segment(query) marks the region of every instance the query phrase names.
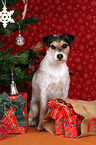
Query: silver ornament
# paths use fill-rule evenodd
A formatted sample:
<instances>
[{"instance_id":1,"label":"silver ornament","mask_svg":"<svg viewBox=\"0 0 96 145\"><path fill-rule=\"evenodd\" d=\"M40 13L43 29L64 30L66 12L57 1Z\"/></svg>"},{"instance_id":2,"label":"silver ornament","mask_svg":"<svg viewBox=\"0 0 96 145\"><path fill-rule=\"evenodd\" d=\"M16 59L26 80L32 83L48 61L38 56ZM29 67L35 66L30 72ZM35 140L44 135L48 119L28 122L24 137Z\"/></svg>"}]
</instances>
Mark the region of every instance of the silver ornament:
<instances>
[{"instance_id":1,"label":"silver ornament","mask_svg":"<svg viewBox=\"0 0 96 145\"><path fill-rule=\"evenodd\" d=\"M23 37L21 36L20 29L20 24L19 27L19 34L17 38L15 39L15 43L19 46L20 46L24 45L25 41ZM19 23L18 22L18 24L19 24Z\"/></svg>"},{"instance_id":2,"label":"silver ornament","mask_svg":"<svg viewBox=\"0 0 96 145\"><path fill-rule=\"evenodd\" d=\"M11 95L15 95L18 94L18 89L17 91L16 83L14 83L13 74L13 72L11 68L12 81L10 87L10 93Z\"/></svg>"},{"instance_id":3,"label":"silver ornament","mask_svg":"<svg viewBox=\"0 0 96 145\"><path fill-rule=\"evenodd\" d=\"M24 44L25 42L23 37L22 37L20 33L19 33L18 37L15 39L15 43L19 46L25 45Z\"/></svg>"}]
</instances>

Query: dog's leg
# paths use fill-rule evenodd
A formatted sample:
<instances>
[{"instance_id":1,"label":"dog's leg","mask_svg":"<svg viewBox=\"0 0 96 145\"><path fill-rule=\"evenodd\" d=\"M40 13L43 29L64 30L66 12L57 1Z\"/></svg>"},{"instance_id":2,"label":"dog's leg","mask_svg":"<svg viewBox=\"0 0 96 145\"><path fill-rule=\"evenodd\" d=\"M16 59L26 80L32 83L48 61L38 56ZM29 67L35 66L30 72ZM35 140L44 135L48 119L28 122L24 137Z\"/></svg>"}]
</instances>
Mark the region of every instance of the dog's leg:
<instances>
[{"instance_id":1,"label":"dog's leg","mask_svg":"<svg viewBox=\"0 0 96 145\"><path fill-rule=\"evenodd\" d=\"M32 99L31 101L29 115L28 120L29 126L36 126L36 119L38 115L38 103L36 102Z\"/></svg>"},{"instance_id":2,"label":"dog's leg","mask_svg":"<svg viewBox=\"0 0 96 145\"><path fill-rule=\"evenodd\" d=\"M43 131L44 129L42 122L42 120L44 117L46 113L47 105L47 97L45 92L44 94L44 90L42 94L41 92L40 103L40 110L39 123L37 127L37 131Z\"/></svg>"}]
</instances>

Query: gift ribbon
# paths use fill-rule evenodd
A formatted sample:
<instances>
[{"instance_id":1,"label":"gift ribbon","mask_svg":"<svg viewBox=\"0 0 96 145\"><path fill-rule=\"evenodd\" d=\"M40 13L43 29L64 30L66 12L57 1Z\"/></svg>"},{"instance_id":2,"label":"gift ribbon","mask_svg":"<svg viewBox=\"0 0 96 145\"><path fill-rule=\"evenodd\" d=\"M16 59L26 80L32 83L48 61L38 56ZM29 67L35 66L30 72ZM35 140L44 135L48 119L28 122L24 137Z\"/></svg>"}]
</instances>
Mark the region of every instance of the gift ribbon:
<instances>
[{"instance_id":1,"label":"gift ribbon","mask_svg":"<svg viewBox=\"0 0 96 145\"><path fill-rule=\"evenodd\" d=\"M23 95L20 95L13 100L11 102L11 99L5 92L1 94L0 97L0 113L3 114L4 117L4 112L6 116L8 110L12 107L13 107L17 121L20 127L21 126L26 126L27 124L25 119L25 115L24 117L23 113L25 105L25 101L22 96ZM2 119L1 117L0 120Z\"/></svg>"},{"instance_id":2,"label":"gift ribbon","mask_svg":"<svg viewBox=\"0 0 96 145\"><path fill-rule=\"evenodd\" d=\"M69 108L72 107L68 102L67 104L64 100L64 104L63 102L62 104L57 101L58 100L53 100L51 99L48 104L48 106L53 108L51 113L51 117L54 119L58 119L60 111L61 113L62 111L63 116L67 121L68 123L72 122L72 116L74 111L71 109Z\"/></svg>"},{"instance_id":3,"label":"gift ribbon","mask_svg":"<svg viewBox=\"0 0 96 145\"><path fill-rule=\"evenodd\" d=\"M91 122L96 119L96 117L92 117L92 120L91 118L90 123L88 131L89 131L90 127L92 129L94 129L95 125Z\"/></svg>"},{"instance_id":4,"label":"gift ribbon","mask_svg":"<svg viewBox=\"0 0 96 145\"><path fill-rule=\"evenodd\" d=\"M48 104L48 106L53 108L52 113L51 111L51 116L53 119L57 119L58 117L59 110L61 110L61 108L60 104L57 104L59 103L51 99Z\"/></svg>"},{"instance_id":5,"label":"gift ribbon","mask_svg":"<svg viewBox=\"0 0 96 145\"><path fill-rule=\"evenodd\" d=\"M48 104L49 107L56 107L60 108L65 107L72 107L73 108L71 104L65 102L65 101L62 103L60 103L56 100L51 99Z\"/></svg>"},{"instance_id":6,"label":"gift ribbon","mask_svg":"<svg viewBox=\"0 0 96 145\"><path fill-rule=\"evenodd\" d=\"M52 99L51 99L48 104L49 107L56 107L61 108L60 104L56 101Z\"/></svg>"},{"instance_id":7,"label":"gift ribbon","mask_svg":"<svg viewBox=\"0 0 96 145\"><path fill-rule=\"evenodd\" d=\"M96 120L96 117L92 117L92 119L90 121L89 127L88 128L88 132L90 128L93 129L94 129L95 126L94 125L92 122L95 118ZM84 107L86 106L82 106L84 110L90 114L91 117L92 115L92 114L88 112L86 108Z\"/></svg>"}]
</instances>

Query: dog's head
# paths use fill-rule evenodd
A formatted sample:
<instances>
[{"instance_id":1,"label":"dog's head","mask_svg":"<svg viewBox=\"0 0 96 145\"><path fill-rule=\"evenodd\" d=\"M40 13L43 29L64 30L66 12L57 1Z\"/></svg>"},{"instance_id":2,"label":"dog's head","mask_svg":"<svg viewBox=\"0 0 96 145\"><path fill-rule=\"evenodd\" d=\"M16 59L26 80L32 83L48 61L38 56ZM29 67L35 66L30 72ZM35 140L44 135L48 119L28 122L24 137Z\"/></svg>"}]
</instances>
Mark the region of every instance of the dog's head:
<instances>
[{"instance_id":1,"label":"dog's head","mask_svg":"<svg viewBox=\"0 0 96 145\"><path fill-rule=\"evenodd\" d=\"M48 50L52 55L51 55L55 61L60 62L65 62L67 61L67 57L71 47L71 43L72 44L74 40L74 36L72 35L63 33L62 35L54 35L52 34L43 38L42 37L42 42L47 46Z\"/></svg>"}]
</instances>

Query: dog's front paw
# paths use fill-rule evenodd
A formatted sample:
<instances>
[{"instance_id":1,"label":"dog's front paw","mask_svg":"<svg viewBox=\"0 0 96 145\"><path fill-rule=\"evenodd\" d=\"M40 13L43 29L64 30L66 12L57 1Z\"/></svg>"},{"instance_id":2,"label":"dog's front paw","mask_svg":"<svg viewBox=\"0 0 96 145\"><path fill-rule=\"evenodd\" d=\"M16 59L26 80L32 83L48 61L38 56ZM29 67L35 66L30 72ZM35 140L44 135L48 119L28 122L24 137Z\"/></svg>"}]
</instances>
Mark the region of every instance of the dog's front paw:
<instances>
[{"instance_id":1,"label":"dog's front paw","mask_svg":"<svg viewBox=\"0 0 96 145\"><path fill-rule=\"evenodd\" d=\"M42 122L41 124L39 123L37 127L37 131L44 131L44 128Z\"/></svg>"},{"instance_id":2,"label":"dog's front paw","mask_svg":"<svg viewBox=\"0 0 96 145\"><path fill-rule=\"evenodd\" d=\"M28 122L29 126L35 127L36 125L36 121L29 118L28 117Z\"/></svg>"}]
</instances>

